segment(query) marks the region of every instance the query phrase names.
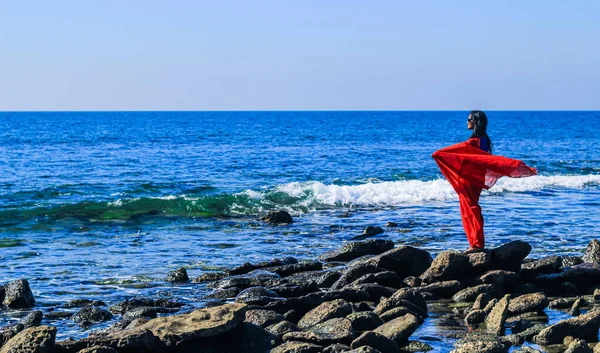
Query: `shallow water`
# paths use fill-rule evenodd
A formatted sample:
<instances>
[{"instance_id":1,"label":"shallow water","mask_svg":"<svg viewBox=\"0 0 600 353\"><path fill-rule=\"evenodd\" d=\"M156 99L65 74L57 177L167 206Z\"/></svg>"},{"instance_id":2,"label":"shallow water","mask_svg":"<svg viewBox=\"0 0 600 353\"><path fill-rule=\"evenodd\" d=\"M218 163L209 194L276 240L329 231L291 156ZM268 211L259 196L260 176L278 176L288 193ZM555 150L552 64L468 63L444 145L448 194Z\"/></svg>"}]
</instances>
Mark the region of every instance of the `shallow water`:
<instances>
[{"instance_id":1,"label":"shallow water","mask_svg":"<svg viewBox=\"0 0 600 353\"><path fill-rule=\"evenodd\" d=\"M0 280L4 283L17 278L28 278L40 308L52 307L76 298L101 299L109 304L133 296L172 297L200 307L206 287L191 284L174 286L162 281L169 271L184 265L191 277L225 267L286 256L309 259L355 238L368 225L384 226L389 220L400 224L380 235L397 243L418 246L436 254L445 249L467 249L455 194L442 178L430 155L436 149L468 138L465 112L117 112L113 113L0 113ZM539 176L522 179L504 179L482 196L488 246L493 247L518 238L533 245L532 258L551 254L580 255L589 241L597 237L600 188L600 162L595 148L600 142L600 112L491 112L489 133L495 145L494 153L521 159L539 169ZM287 209L297 221L290 226L268 226L256 218L270 209ZM51 322L59 327L59 337L79 337L89 331L67 320ZM0 325L14 321L22 313L0 310Z\"/></svg>"}]
</instances>

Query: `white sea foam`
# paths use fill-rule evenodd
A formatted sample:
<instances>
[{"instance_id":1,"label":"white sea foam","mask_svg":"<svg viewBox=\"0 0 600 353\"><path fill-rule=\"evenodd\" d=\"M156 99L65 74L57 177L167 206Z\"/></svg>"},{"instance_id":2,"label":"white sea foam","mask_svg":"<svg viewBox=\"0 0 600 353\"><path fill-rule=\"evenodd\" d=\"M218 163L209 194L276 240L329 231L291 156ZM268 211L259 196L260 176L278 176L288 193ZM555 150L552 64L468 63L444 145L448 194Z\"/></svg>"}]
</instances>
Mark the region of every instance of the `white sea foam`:
<instances>
[{"instance_id":1,"label":"white sea foam","mask_svg":"<svg viewBox=\"0 0 600 353\"><path fill-rule=\"evenodd\" d=\"M327 185L320 182L294 182L276 187L276 192L283 192L293 197L303 199L302 204L306 206L315 203L332 206L347 205L367 206L371 205L390 206L395 206L411 204L420 204L432 201L445 201L455 199L456 195L447 181L443 179L430 181L411 180L390 182L369 183L345 186L335 185ZM600 185L600 175L558 176L537 176L513 179L509 178L503 178L492 188L488 192L496 194L500 193L523 192L536 191L551 188L575 189L584 187L588 185ZM259 194L254 191L248 191L247 194L253 198L260 198Z\"/></svg>"}]
</instances>

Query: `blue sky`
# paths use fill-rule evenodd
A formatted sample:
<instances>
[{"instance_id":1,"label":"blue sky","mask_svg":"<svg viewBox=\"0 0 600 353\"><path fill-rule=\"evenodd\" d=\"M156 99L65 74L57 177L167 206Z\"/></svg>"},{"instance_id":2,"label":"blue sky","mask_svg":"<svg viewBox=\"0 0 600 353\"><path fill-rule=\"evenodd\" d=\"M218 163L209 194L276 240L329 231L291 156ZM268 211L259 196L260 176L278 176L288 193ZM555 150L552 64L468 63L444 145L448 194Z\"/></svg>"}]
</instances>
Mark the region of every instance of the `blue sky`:
<instances>
[{"instance_id":1,"label":"blue sky","mask_svg":"<svg viewBox=\"0 0 600 353\"><path fill-rule=\"evenodd\" d=\"M319 0L289 1L229 1L75 0L31 1L0 0L0 110L445 110L482 109L507 110L600 109L600 1L387 1Z\"/></svg>"}]
</instances>

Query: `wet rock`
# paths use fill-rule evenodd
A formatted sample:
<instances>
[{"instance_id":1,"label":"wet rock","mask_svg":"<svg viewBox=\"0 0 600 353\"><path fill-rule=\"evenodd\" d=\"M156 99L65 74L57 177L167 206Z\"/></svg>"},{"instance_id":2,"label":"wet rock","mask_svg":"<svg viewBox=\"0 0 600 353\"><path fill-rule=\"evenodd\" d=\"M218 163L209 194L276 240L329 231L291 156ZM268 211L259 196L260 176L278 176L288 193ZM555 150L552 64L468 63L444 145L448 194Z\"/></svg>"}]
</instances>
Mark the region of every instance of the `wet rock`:
<instances>
[{"instance_id":1,"label":"wet rock","mask_svg":"<svg viewBox=\"0 0 600 353\"><path fill-rule=\"evenodd\" d=\"M299 327L292 323L287 321L282 321L278 323L267 327L267 331L276 336L280 340L282 339L283 335L284 335L289 332L297 332L302 330Z\"/></svg>"},{"instance_id":2,"label":"wet rock","mask_svg":"<svg viewBox=\"0 0 600 353\"><path fill-rule=\"evenodd\" d=\"M298 322L298 326L302 328L309 328L326 321L335 318L342 318L352 313L352 307L347 301L340 299L331 301L325 302L310 311Z\"/></svg>"},{"instance_id":3,"label":"wet rock","mask_svg":"<svg viewBox=\"0 0 600 353\"><path fill-rule=\"evenodd\" d=\"M98 307L101 306L106 306L106 305L103 301L99 300L81 299L76 299L68 302L63 305L62 306L62 307L67 308L79 308L87 306L94 306Z\"/></svg>"},{"instance_id":4,"label":"wet rock","mask_svg":"<svg viewBox=\"0 0 600 353\"><path fill-rule=\"evenodd\" d=\"M245 317L245 322L248 322L263 328L284 321L284 317L282 315L270 310L258 310L247 310Z\"/></svg>"},{"instance_id":5,"label":"wet rock","mask_svg":"<svg viewBox=\"0 0 600 353\"><path fill-rule=\"evenodd\" d=\"M406 277L402 282L404 282L402 283L409 287L418 287L422 285L422 280L418 277L412 276L408 276L410 277Z\"/></svg>"},{"instance_id":6,"label":"wet rock","mask_svg":"<svg viewBox=\"0 0 600 353\"><path fill-rule=\"evenodd\" d=\"M319 353L323 351L323 346L313 344L304 342L290 341L292 342L286 342L279 346L274 348L270 353Z\"/></svg>"},{"instance_id":7,"label":"wet rock","mask_svg":"<svg viewBox=\"0 0 600 353\"><path fill-rule=\"evenodd\" d=\"M352 349L348 346L343 344L335 344L328 346L323 349L323 353L340 353L345 352L350 350Z\"/></svg>"},{"instance_id":8,"label":"wet rock","mask_svg":"<svg viewBox=\"0 0 600 353\"><path fill-rule=\"evenodd\" d=\"M525 278L532 278L539 275L544 274L557 273L561 271L562 267L562 257L554 255L546 257L530 262L522 264L520 274Z\"/></svg>"},{"instance_id":9,"label":"wet rock","mask_svg":"<svg viewBox=\"0 0 600 353\"><path fill-rule=\"evenodd\" d=\"M504 292L508 291L512 291L517 285L521 283L521 276L517 273L508 271L500 270L493 270L485 273L484 275L480 276L476 284L491 284L498 288Z\"/></svg>"},{"instance_id":10,"label":"wet rock","mask_svg":"<svg viewBox=\"0 0 600 353\"><path fill-rule=\"evenodd\" d=\"M414 289L420 292L425 292L432 293L441 298L446 299L450 298L460 291L465 288L465 284L463 282L456 280L451 280L449 281L444 281L432 283L424 286L416 287Z\"/></svg>"},{"instance_id":11,"label":"wet rock","mask_svg":"<svg viewBox=\"0 0 600 353\"><path fill-rule=\"evenodd\" d=\"M583 262L582 258L577 256L563 256L562 259L562 267L564 268L571 267L577 265L584 263Z\"/></svg>"},{"instance_id":12,"label":"wet rock","mask_svg":"<svg viewBox=\"0 0 600 353\"><path fill-rule=\"evenodd\" d=\"M85 307L72 316L72 321L79 323L86 323L107 321L112 319L113 315L108 311L100 308L94 307Z\"/></svg>"},{"instance_id":13,"label":"wet rock","mask_svg":"<svg viewBox=\"0 0 600 353\"><path fill-rule=\"evenodd\" d=\"M527 328L526 329L516 333L517 335L521 336L525 340L530 341L532 340L534 336L538 335L546 326L541 324L536 324L532 326ZM513 333L514 335L516 331L513 327Z\"/></svg>"},{"instance_id":14,"label":"wet rock","mask_svg":"<svg viewBox=\"0 0 600 353\"><path fill-rule=\"evenodd\" d=\"M417 317L411 314L407 314L401 317L400 317L388 322L374 330L373 332L378 333L394 341L399 345L403 345L408 342L408 339L412 334L419 326L419 321Z\"/></svg>"},{"instance_id":15,"label":"wet rock","mask_svg":"<svg viewBox=\"0 0 600 353\"><path fill-rule=\"evenodd\" d=\"M506 295L495 305L485 319L485 331L488 333L503 336L505 332L505 324L508 314L508 310L510 295Z\"/></svg>"},{"instance_id":16,"label":"wet rock","mask_svg":"<svg viewBox=\"0 0 600 353\"><path fill-rule=\"evenodd\" d=\"M497 269L515 272L520 272L522 262L529 254L531 250L531 245L525 242L518 240L504 244L492 250L492 268Z\"/></svg>"},{"instance_id":17,"label":"wet rock","mask_svg":"<svg viewBox=\"0 0 600 353\"><path fill-rule=\"evenodd\" d=\"M140 318L156 318L158 315L158 313L174 313L180 310L177 308L172 308L150 307L136 307L127 311L123 316L123 320L127 321L131 321Z\"/></svg>"},{"instance_id":18,"label":"wet rock","mask_svg":"<svg viewBox=\"0 0 600 353\"><path fill-rule=\"evenodd\" d=\"M372 330L382 325L384 322L378 315L373 312L369 311L362 312L355 312L345 317L350 320L354 331L360 332Z\"/></svg>"},{"instance_id":19,"label":"wet rock","mask_svg":"<svg viewBox=\"0 0 600 353\"><path fill-rule=\"evenodd\" d=\"M278 343L278 339L273 335L257 325L245 322L241 324L241 331L239 341L235 343L239 348L239 353L261 353L268 352Z\"/></svg>"},{"instance_id":20,"label":"wet rock","mask_svg":"<svg viewBox=\"0 0 600 353\"><path fill-rule=\"evenodd\" d=\"M528 346L522 346L521 348L513 351L513 353L543 353L543 352Z\"/></svg>"},{"instance_id":21,"label":"wet rock","mask_svg":"<svg viewBox=\"0 0 600 353\"><path fill-rule=\"evenodd\" d=\"M212 282L220 280L225 278L229 275L227 273L219 272L209 272L201 275L197 277L193 280L193 283L199 283Z\"/></svg>"},{"instance_id":22,"label":"wet rock","mask_svg":"<svg viewBox=\"0 0 600 353\"><path fill-rule=\"evenodd\" d=\"M350 284L363 276L367 274L373 274L385 271L383 269L369 264L363 263L359 263L348 267L349 268L343 271L341 276L330 288L330 290L335 290L340 289Z\"/></svg>"},{"instance_id":23,"label":"wet rock","mask_svg":"<svg viewBox=\"0 0 600 353\"><path fill-rule=\"evenodd\" d=\"M600 264L600 241L594 239L593 238L588 245L582 258L583 262L593 264Z\"/></svg>"},{"instance_id":24,"label":"wet rock","mask_svg":"<svg viewBox=\"0 0 600 353\"><path fill-rule=\"evenodd\" d=\"M279 313L283 314L290 311L293 311L297 317L300 317L324 302L323 295L316 293L311 293L304 296L294 298L290 298L286 300L278 302L271 302L264 306L264 309L269 310L273 310Z\"/></svg>"},{"instance_id":25,"label":"wet rock","mask_svg":"<svg viewBox=\"0 0 600 353\"><path fill-rule=\"evenodd\" d=\"M390 298L396 300L405 300L410 302L417 306L424 311L427 312L427 306L426 302L420 292L410 288L403 288L396 291Z\"/></svg>"},{"instance_id":26,"label":"wet rock","mask_svg":"<svg viewBox=\"0 0 600 353\"><path fill-rule=\"evenodd\" d=\"M576 285L570 282L562 282L558 287L558 291L556 292L558 295L569 296L578 296L580 293L580 291Z\"/></svg>"},{"instance_id":27,"label":"wet rock","mask_svg":"<svg viewBox=\"0 0 600 353\"><path fill-rule=\"evenodd\" d=\"M103 346L94 346L94 347L82 349L77 353L118 353L117 351L109 347Z\"/></svg>"},{"instance_id":28,"label":"wet rock","mask_svg":"<svg viewBox=\"0 0 600 353\"><path fill-rule=\"evenodd\" d=\"M575 339L569 344L567 349L563 352L566 353L593 353L592 349L589 346L585 340Z\"/></svg>"},{"instance_id":29,"label":"wet rock","mask_svg":"<svg viewBox=\"0 0 600 353\"><path fill-rule=\"evenodd\" d=\"M395 222L388 221L385 226L388 227L392 227L390 228L397 227L398 227L398 224Z\"/></svg>"},{"instance_id":30,"label":"wet rock","mask_svg":"<svg viewBox=\"0 0 600 353\"><path fill-rule=\"evenodd\" d=\"M55 311L51 311L53 312L47 312L44 316L47 320L51 320L64 319L72 317L75 314L71 312Z\"/></svg>"},{"instance_id":31,"label":"wet rock","mask_svg":"<svg viewBox=\"0 0 600 353\"><path fill-rule=\"evenodd\" d=\"M404 307L410 310L412 314L418 318L419 322L423 322L428 315L422 308L418 306L413 303L403 299L389 298L383 298L374 310L374 312L380 316L392 309L400 307ZM388 316L394 314L396 313L388 313Z\"/></svg>"},{"instance_id":32,"label":"wet rock","mask_svg":"<svg viewBox=\"0 0 600 353\"><path fill-rule=\"evenodd\" d=\"M487 315L487 314L484 310L480 309L475 309L477 310L470 310L465 317L464 321L467 326L479 325L479 324L483 323Z\"/></svg>"},{"instance_id":33,"label":"wet rock","mask_svg":"<svg viewBox=\"0 0 600 353\"><path fill-rule=\"evenodd\" d=\"M478 295L472 307L472 310L480 310L486 307L486 306L490 301L492 299L488 294L484 293Z\"/></svg>"},{"instance_id":34,"label":"wet rock","mask_svg":"<svg viewBox=\"0 0 600 353\"><path fill-rule=\"evenodd\" d=\"M299 341L317 344L325 346L337 343L350 343L355 337L349 320L345 318L335 318L314 326L305 332L291 332L284 335L282 339L286 342L291 341Z\"/></svg>"},{"instance_id":35,"label":"wet rock","mask_svg":"<svg viewBox=\"0 0 600 353\"><path fill-rule=\"evenodd\" d=\"M396 291L396 289L382 286L378 284L365 283L363 284L351 284L341 289L344 290L354 290L367 293L369 297L364 299L368 301L378 302L382 297L389 297L393 295Z\"/></svg>"},{"instance_id":36,"label":"wet rock","mask_svg":"<svg viewBox=\"0 0 600 353\"><path fill-rule=\"evenodd\" d=\"M391 339L378 333L369 331L364 333L354 340L351 344L351 348L355 349L364 346L369 346L381 352L398 353L401 351L397 343Z\"/></svg>"},{"instance_id":37,"label":"wet rock","mask_svg":"<svg viewBox=\"0 0 600 353\"><path fill-rule=\"evenodd\" d=\"M549 301L546 296L542 293L533 293L524 295L511 299L509 306L509 314L512 316L517 315L528 312L541 312L549 305Z\"/></svg>"},{"instance_id":38,"label":"wet rock","mask_svg":"<svg viewBox=\"0 0 600 353\"><path fill-rule=\"evenodd\" d=\"M553 309L565 309L570 308L573 304L578 298L574 297L572 298L560 298L553 300L549 303L549 307Z\"/></svg>"},{"instance_id":39,"label":"wet rock","mask_svg":"<svg viewBox=\"0 0 600 353\"><path fill-rule=\"evenodd\" d=\"M292 257L285 257L280 259L274 259L270 261L262 262L254 264L248 263L244 263L243 265L239 266L226 270L226 273L231 276L236 275L241 275L246 274L255 270L260 269L271 267L283 266L284 265L297 264L298 260Z\"/></svg>"},{"instance_id":40,"label":"wet rock","mask_svg":"<svg viewBox=\"0 0 600 353\"><path fill-rule=\"evenodd\" d=\"M4 326L0 331L0 347L1 347L12 338L16 336L19 332L23 331L25 328L23 324L17 323L19 324L15 324Z\"/></svg>"},{"instance_id":41,"label":"wet rock","mask_svg":"<svg viewBox=\"0 0 600 353\"><path fill-rule=\"evenodd\" d=\"M355 242L351 242L336 250L324 254L319 257L322 261L330 262L331 261L350 261L365 255L378 255L388 250L393 249L394 245L392 241L379 239L371 239L365 241Z\"/></svg>"},{"instance_id":42,"label":"wet rock","mask_svg":"<svg viewBox=\"0 0 600 353\"><path fill-rule=\"evenodd\" d=\"M20 324L22 324L24 328L28 328L38 326L40 325L43 318L43 314L42 311L36 310L37 311L33 311L25 316L24 318L20 320Z\"/></svg>"},{"instance_id":43,"label":"wet rock","mask_svg":"<svg viewBox=\"0 0 600 353\"><path fill-rule=\"evenodd\" d=\"M308 282L303 285L283 284L276 286L269 287L269 289L277 293L279 297L287 298L303 296L309 293L315 292L319 292L320 290L316 283L312 282Z\"/></svg>"},{"instance_id":44,"label":"wet rock","mask_svg":"<svg viewBox=\"0 0 600 353\"><path fill-rule=\"evenodd\" d=\"M427 352L433 350L433 347L426 343L418 341L409 341L408 344L404 345L405 346L400 347L402 351L409 352Z\"/></svg>"},{"instance_id":45,"label":"wet rock","mask_svg":"<svg viewBox=\"0 0 600 353\"><path fill-rule=\"evenodd\" d=\"M536 343L544 345L561 343L564 337L568 335L578 338L593 341L598 341L598 333L600 326L600 312L596 311L591 311L584 315L580 315L579 317L561 321L542 330L534 339Z\"/></svg>"},{"instance_id":46,"label":"wet rock","mask_svg":"<svg viewBox=\"0 0 600 353\"><path fill-rule=\"evenodd\" d=\"M389 250L366 261L369 262L368 263L380 268L394 272L402 279L403 279L409 276L419 276L428 269L432 262L432 257L427 251L409 246L399 246L399 247Z\"/></svg>"},{"instance_id":47,"label":"wet rock","mask_svg":"<svg viewBox=\"0 0 600 353\"><path fill-rule=\"evenodd\" d=\"M478 285L473 287L469 287L462 290L455 294L452 298L455 302L472 302L476 299L478 295L484 293L492 297L497 297L501 295L501 293L498 288L493 285L489 284Z\"/></svg>"},{"instance_id":48,"label":"wet rock","mask_svg":"<svg viewBox=\"0 0 600 353\"><path fill-rule=\"evenodd\" d=\"M384 322L388 322L393 320L399 317L401 317L407 314L411 314L418 318L419 319L419 323L422 324L424 320L423 317L414 311L406 307L402 306L398 306L398 307L393 308L384 312L380 315L379 316Z\"/></svg>"},{"instance_id":49,"label":"wet rock","mask_svg":"<svg viewBox=\"0 0 600 353\"><path fill-rule=\"evenodd\" d=\"M568 313L573 316L577 316L581 314L580 310L583 305L583 302L581 298L578 298L573 304Z\"/></svg>"},{"instance_id":50,"label":"wet rock","mask_svg":"<svg viewBox=\"0 0 600 353\"><path fill-rule=\"evenodd\" d=\"M271 211L269 212L265 215L259 218L259 219L268 223L277 224L289 224L293 223L293 220L291 216L288 212L280 210L281 211Z\"/></svg>"},{"instance_id":51,"label":"wet rock","mask_svg":"<svg viewBox=\"0 0 600 353\"><path fill-rule=\"evenodd\" d=\"M403 287L403 283L395 272L389 271L381 271L383 272L371 273L367 274L360 277L351 283L351 285L366 284L378 284L383 286L397 289Z\"/></svg>"},{"instance_id":52,"label":"wet rock","mask_svg":"<svg viewBox=\"0 0 600 353\"><path fill-rule=\"evenodd\" d=\"M18 279L3 286L4 298L2 303L5 307L14 309L23 308L31 308L35 306L35 300L32 292L29 285L28 281L25 279Z\"/></svg>"},{"instance_id":53,"label":"wet rock","mask_svg":"<svg viewBox=\"0 0 600 353\"><path fill-rule=\"evenodd\" d=\"M188 278L187 272L185 268L182 267L178 269L170 272L165 279L165 281L174 283L177 282L185 282L189 281L189 276Z\"/></svg>"},{"instance_id":54,"label":"wet rock","mask_svg":"<svg viewBox=\"0 0 600 353\"><path fill-rule=\"evenodd\" d=\"M239 303L245 303L251 305L264 305L270 302L281 300L278 296L275 292L270 290L263 287L251 287L241 291L236 297L235 301Z\"/></svg>"},{"instance_id":55,"label":"wet rock","mask_svg":"<svg viewBox=\"0 0 600 353\"><path fill-rule=\"evenodd\" d=\"M458 340L455 346L455 350L451 351L451 353L506 353L510 347L510 342L508 344L495 335L476 333L471 333L459 341Z\"/></svg>"},{"instance_id":56,"label":"wet rock","mask_svg":"<svg viewBox=\"0 0 600 353\"><path fill-rule=\"evenodd\" d=\"M275 273L281 277L285 277L291 275L295 273L307 271L315 271L322 270L323 266L321 262L315 261L308 261L300 263L294 264L284 265L273 267L267 267L262 269L262 270Z\"/></svg>"},{"instance_id":57,"label":"wet rock","mask_svg":"<svg viewBox=\"0 0 600 353\"><path fill-rule=\"evenodd\" d=\"M55 343L56 329L55 327L47 326L37 326L28 328L22 331L5 343L0 350L0 353L31 353L48 353L53 351Z\"/></svg>"},{"instance_id":58,"label":"wet rock","mask_svg":"<svg viewBox=\"0 0 600 353\"><path fill-rule=\"evenodd\" d=\"M375 226L368 226L363 232L362 236L372 236L384 233L385 231L381 227Z\"/></svg>"},{"instance_id":59,"label":"wet rock","mask_svg":"<svg viewBox=\"0 0 600 353\"><path fill-rule=\"evenodd\" d=\"M76 353L86 348L97 346L109 347L120 352L147 352L153 350L162 348L161 342L148 330L139 331L139 330L128 330L124 331L120 331L106 335L90 335L89 337L78 340L70 340L60 341L56 343L56 352Z\"/></svg>"},{"instance_id":60,"label":"wet rock","mask_svg":"<svg viewBox=\"0 0 600 353\"><path fill-rule=\"evenodd\" d=\"M159 299L155 300L146 298L131 298L123 301L110 307L109 309L112 313L117 314L123 314L128 311L134 308L139 307L150 307L173 308L179 308L185 305L183 303L166 299Z\"/></svg>"},{"instance_id":61,"label":"wet rock","mask_svg":"<svg viewBox=\"0 0 600 353\"><path fill-rule=\"evenodd\" d=\"M290 283L305 284L310 282L314 282L319 288L330 288L343 274L339 271L333 270L327 270L323 271L308 271L294 274L287 277L286 278Z\"/></svg>"},{"instance_id":62,"label":"wet rock","mask_svg":"<svg viewBox=\"0 0 600 353\"><path fill-rule=\"evenodd\" d=\"M428 269L419 277L426 283L430 283L442 281L462 279L474 275L474 270L467 255L452 251L443 251L433 261Z\"/></svg>"},{"instance_id":63,"label":"wet rock","mask_svg":"<svg viewBox=\"0 0 600 353\"><path fill-rule=\"evenodd\" d=\"M206 299L227 299L234 298L242 291L240 288L234 287L229 287L231 288L219 289L215 290L214 292L204 297Z\"/></svg>"},{"instance_id":64,"label":"wet rock","mask_svg":"<svg viewBox=\"0 0 600 353\"><path fill-rule=\"evenodd\" d=\"M361 346L361 347L354 349L346 351L345 353L384 353L372 347L368 346Z\"/></svg>"}]
</instances>

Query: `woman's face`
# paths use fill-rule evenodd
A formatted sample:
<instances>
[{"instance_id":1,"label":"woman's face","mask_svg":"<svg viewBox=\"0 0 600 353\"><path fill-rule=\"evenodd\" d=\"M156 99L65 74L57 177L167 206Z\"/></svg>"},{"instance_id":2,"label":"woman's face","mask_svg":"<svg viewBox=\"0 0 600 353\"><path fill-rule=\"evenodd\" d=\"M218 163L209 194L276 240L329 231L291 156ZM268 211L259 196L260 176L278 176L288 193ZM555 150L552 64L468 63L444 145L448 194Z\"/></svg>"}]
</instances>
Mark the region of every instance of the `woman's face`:
<instances>
[{"instance_id":1,"label":"woman's face","mask_svg":"<svg viewBox=\"0 0 600 353\"><path fill-rule=\"evenodd\" d=\"M467 122L467 129L472 130L473 130L474 126L473 118L472 115L469 115Z\"/></svg>"}]
</instances>

